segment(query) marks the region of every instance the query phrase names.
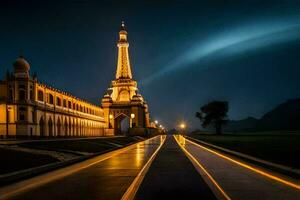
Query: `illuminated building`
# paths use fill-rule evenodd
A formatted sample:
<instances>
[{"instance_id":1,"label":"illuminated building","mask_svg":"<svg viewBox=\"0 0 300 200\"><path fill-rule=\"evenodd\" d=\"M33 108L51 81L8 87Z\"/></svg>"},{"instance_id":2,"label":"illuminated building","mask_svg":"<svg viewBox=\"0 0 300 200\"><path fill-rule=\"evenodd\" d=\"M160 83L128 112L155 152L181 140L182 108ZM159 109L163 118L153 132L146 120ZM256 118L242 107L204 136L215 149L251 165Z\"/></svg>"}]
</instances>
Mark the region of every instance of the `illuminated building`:
<instances>
[{"instance_id":1,"label":"illuminated building","mask_svg":"<svg viewBox=\"0 0 300 200\"><path fill-rule=\"evenodd\" d=\"M147 128L150 127L148 107L142 96L137 93L137 82L133 80L130 66L128 48L127 33L122 22L122 28L119 34L120 38L118 44L118 58L116 75L116 79L112 81L109 93L104 96L102 100L102 107L90 103L73 96L67 93L53 88L39 82L36 76L30 76L30 64L21 56L13 63L14 73L7 73L5 78L0 83L0 137L50 136L54 137L61 136L65 137L78 136L102 136L118 134L123 119L128 117L130 124L130 130L138 134L143 134L147 132Z\"/></svg>"},{"instance_id":2,"label":"illuminated building","mask_svg":"<svg viewBox=\"0 0 300 200\"><path fill-rule=\"evenodd\" d=\"M115 134L120 133L121 125L122 120L129 119L130 123L130 132L136 134L141 134L145 133L150 126L150 121L148 109L148 105L139 92L138 94L137 82L133 80L129 56L129 50L128 52L129 44L127 38L127 32L125 29L124 23L122 23L121 29L119 33L119 40L117 45L118 49L118 58L116 74L115 79L111 83L111 87L108 89L108 93L103 97L102 101L102 105L104 116L109 128L113 130Z\"/></svg>"},{"instance_id":3,"label":"illuminated building","mask_svg":"<svg viewBox=\"0 0 300 200\"><path fill-rule=\"evenodd\" d=\"M66 93L50 87L39 82L36 76L29 76L30 65L23 57L19 57L13 64L14 70L13 74L8 73L3 81L0 82L0 133L1 137L30 136L99 136L105 134L105 124L101 107L92 104Z\"/></svg>"}]
</instances>

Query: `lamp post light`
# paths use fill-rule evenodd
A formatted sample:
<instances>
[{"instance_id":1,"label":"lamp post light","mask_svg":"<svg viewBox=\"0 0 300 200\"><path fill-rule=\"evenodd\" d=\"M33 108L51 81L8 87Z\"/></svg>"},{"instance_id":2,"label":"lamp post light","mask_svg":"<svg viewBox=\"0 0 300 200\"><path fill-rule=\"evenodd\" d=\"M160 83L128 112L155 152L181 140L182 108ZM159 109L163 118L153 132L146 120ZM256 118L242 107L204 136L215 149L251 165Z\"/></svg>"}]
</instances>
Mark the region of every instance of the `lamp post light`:
<instances>
[{"instance_id":1,"label":"lamp post light","mask_svg":"<svg viewBox=\"0 0 300 200\"><path fill-rule=\"evenodd\" d=\"M186 125L183 121L179 126L182 132L182 136L183 135L186 128Z\"/></svg>"},{"instance_id":2,"label":"lamp post light","mask_svg":"<svg viewBox=\"0 0 300 200\"><path fill-rule=\"evenodd\" d=\"M133 113L131 113L130 118L130 128L132 128L132 126L133 122L132 124L134 117L135 119L135 114Z\"/></svg>"},{"instance_id":3,"label":"lamp post light","mask_svg":"<svg viewBox=\"0 0 300 200\"><path fill-rule=\"evenodd\" d=\"M109 128L112 128L111 122L113 118L113 115L111 114L109 114Z\"/></svg>"}]
</instances>

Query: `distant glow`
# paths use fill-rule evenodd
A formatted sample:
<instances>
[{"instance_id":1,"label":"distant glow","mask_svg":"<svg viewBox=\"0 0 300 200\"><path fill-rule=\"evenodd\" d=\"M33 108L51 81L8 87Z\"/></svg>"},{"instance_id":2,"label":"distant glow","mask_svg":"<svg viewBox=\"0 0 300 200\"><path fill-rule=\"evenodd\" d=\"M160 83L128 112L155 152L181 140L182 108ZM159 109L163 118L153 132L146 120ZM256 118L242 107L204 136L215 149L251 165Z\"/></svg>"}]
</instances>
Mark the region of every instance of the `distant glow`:
<instances>
[{"instance_id":1,"label":"distant glow","mask_svg":"<svg viewBox=\"0 0 300 200\"><path fill-rule=\"evenodd\" d=\"M295 19L285 19L261 22L226 30L219 34L212 36L209 38L201 38L194 46L181 55L175 55L176 59L172 60L164 67L160 68L160 70L142 81L142 84L146 85L159 78L175 70L191 66L195 62L199 63L199 68L201 68L201 62L234 56L238 55L246 51L255 50L277 44L292 41L300 38L300 17Z\"/></svg>"},{"instance_id":2,"label":"distant glow","mask_svg":"<svg viewBox=\"0 0 300 200\"><path fill-rule=\"evenodd\" d=\"M109 119L113 119L113 115L111 113L109 116Z\"/></svg>"},{"instance_id":3,"label":"distant glow","mask_svg":"<svg viewBox=\"0 0 300 200\"><path fill-rule=\"evenodd\" d=\"M155 120L155 124L158 124L158 122L159 121Z\"/></svg>"},{"instance_id":4,"label":"distant glow","mask_svg":"<svg viewBox=\"0 0 300 200\"><path fill-rule=\"evenodd\" d=\"M186 128L186 124L185 123L181 123L180 126L181 129L185 129Z\"/></svg>"}]
</instances>

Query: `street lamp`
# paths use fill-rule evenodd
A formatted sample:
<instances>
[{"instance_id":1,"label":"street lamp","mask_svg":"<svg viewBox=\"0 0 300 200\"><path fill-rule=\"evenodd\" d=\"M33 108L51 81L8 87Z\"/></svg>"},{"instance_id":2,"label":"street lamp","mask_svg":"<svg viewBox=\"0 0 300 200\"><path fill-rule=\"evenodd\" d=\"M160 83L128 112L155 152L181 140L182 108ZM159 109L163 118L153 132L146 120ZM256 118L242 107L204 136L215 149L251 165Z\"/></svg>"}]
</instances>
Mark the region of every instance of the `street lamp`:
<instances>
[{"instance_id":1,"label":"street lamp","mask_svg":"<svg viewBox=\"0 0 300 200\"><path fill-rule=\"evenodd\" d=\"M186 125L183 121L179 126L182 131L182 134L184 134L184 130L186 129Z\"/></svg>"},{"instance_id":2,"label":"street lamp","mask_svg":"<svg viewBox=\"0 0 300 200\"><path fill-rule=\"evenodd\" d=\"M130 118L130 128L132 128L132 124L134 124L132 122L135 117L135 114L133 113L131 113Z\"/></svg>"},{"instance_id":3,"label":"street lamp","mask_svg":"<svg viewBox=\"0 0 300 200\"><path fill-rule=\"evenodd\" d=\"M158 121L156 120L154 121L157 126L158 122Z\"/></svg>"},{"instance_id":4,"label":"street lamp","mask_svg":"<svg viewBox=\"0 0 300 200\"><path fill-rule=\"evenodd\" d=\"M186 126L185 123L181 123L180 126L181 129L185 129Z\"/></svg>"}]
</instances>

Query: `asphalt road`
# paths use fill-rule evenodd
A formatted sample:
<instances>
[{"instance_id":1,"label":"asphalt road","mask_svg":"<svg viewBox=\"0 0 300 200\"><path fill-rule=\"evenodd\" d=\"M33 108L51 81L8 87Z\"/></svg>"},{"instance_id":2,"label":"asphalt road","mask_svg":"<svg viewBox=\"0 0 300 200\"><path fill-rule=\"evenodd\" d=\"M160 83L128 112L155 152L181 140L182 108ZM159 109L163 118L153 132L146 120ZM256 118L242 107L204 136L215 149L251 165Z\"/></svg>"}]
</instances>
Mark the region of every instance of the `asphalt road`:
<instances>
[{"instance_id":1,"label":"asphalt road","mask_svg":"<svg viewBox=\"0 0 300 200\"><path fill-rule=\"evenodd\" d=\"M135 197L135 200L157 200L164 199L162 200L170 199L174 200L179 199L206 199L204 200L216 199L216 198L210 189L196 170L193 165L185 155L184 153L177 144L173 136L167 136L166 142L163 145L158 154L152 163L144 179L139 188Z\"/></svg>"},{"instance_id":2,"label":"asphalt road","mask_svg":"<svg viewBox=\"0 0 300 200\"><path fill-rule=\"evenodd\" d=\"M231 199L252 200L274 200L278 199L283 200L300 200L300 189L295 188L275 180L249 169L229 160L222 157L210 151L205 150L205 148L202 148L187 140L183 141L183 147L200 163L220 186ZM266 171L269 175L273 175L279 178L283 178L289 181L294 181L270 171ZM256 169L261 170L266 170L253 165L249 165ZM238 161L240 160L233 158Z\"/></svg>"},{"instance_id":3,"label":"asphalt road","mask_svg":"<svg viewBox=\"0 0 300 200\"><path fill-rule=\"evenodd\" d=\"M41 200L39 199L48 200L79 200L86 199L90 200L94 199L115 200L119 200L123 195L141 169L157 148L161 142L161 137L157 137L138 144L133 148L119 154L117 154L107 159L100 162L95 161L94 163L90 163L85 166L80 165L81 170L55 180L34 186L27 190L15 192L9 199L20 200ZM33 183L29 182L29 184L35 184L40 181L39 179ZM5 192L5 188L2 188L2 192ZM68 168L64 169L68 171Z\"/></svg>"}]
</instances>

